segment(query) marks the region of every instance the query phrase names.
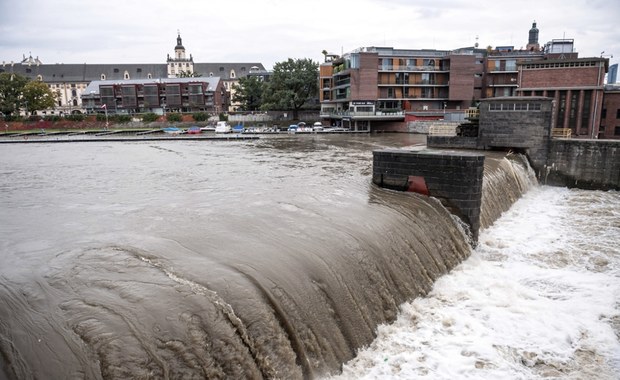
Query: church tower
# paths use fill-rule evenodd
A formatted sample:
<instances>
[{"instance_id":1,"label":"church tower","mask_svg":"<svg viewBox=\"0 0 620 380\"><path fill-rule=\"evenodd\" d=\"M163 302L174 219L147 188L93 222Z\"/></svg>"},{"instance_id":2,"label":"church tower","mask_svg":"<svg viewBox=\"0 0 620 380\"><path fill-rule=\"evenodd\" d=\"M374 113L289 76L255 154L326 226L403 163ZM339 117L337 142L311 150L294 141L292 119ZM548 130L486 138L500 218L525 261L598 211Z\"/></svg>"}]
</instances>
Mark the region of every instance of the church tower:
<instances>
[{"instance_id":1,"label":"church tower","mask_svg":"<svg viewBox=\"0 0 620 380\"><path fill-rule=\"evenodd\" d=\"M174 57L170 57L168 53L167 62L167 72L168 78L174 78L184 76L193 76L194 72L193 62L193 58L190 53L190 59L186 58L186 54L179 31L178 32L177 39L177 43L174 49Z\"/></svg>"},{"instance_id":2,"label":"church tower","mask_svg":"<svg viewBox=\"0 0 620 380\"><path fill-rule=\"evenodd\" d=\"M538 40L539 33L539 29L536 26L536 21L534 21L532 25L532 27L529 31L529 35L527 47L526 48L531 51L536 51L540 50L540 46Z\"/></svg>"}]
</instances>

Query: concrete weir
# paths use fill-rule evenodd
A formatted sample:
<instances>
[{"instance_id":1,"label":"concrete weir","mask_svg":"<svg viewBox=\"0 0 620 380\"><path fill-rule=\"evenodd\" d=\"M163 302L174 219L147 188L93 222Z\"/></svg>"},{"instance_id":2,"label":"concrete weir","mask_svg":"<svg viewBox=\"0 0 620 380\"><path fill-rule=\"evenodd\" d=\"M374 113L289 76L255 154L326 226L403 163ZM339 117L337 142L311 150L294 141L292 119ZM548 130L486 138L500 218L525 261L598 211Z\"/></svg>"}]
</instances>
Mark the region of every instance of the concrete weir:
<instances>
[{"instance_id":1,"label":"concrete weir","mask_svg":"<svg viewBox=\"0 0 620 380\"><path fill-rule=\"evenodd\" d=\"M444 206L470 226L473 240L477 241L480 224L480 216L485 155L472 152L424 149L411 150L387 149L373 152L373 183L379 186L396 190L415 192L434 197L440 200Z\"/></svg>"}]
</instances>

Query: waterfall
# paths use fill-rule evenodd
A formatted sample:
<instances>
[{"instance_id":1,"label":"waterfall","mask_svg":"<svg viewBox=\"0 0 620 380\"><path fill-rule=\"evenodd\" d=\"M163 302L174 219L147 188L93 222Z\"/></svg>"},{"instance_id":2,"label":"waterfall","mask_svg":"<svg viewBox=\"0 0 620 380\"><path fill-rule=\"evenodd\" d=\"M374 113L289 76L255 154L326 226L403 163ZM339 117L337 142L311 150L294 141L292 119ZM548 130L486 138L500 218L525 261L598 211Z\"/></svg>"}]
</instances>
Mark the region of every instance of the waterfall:
<instances>
[{"instance_id":1,"label":"waterfall","mask_svg":"<svg viewBox=\"0 0 620 380\"><path fill-rule=\"evenodd\" d=\"M512 204L533 186L537 185L537 181L535 173L529 164L526 156L519 154L508 154L504 157L487 157L485 164L485 168L483 180L482 204L480 217L481 227L483 229L488 227L513 205Z\"/></svg>"},{"instance_id":2,"label":"waterfall","mask_svg":"<svg viewBox=\"0 0 620 380\"><path fill-rule=\"evenodd\" d=\"M13 165L4 189L11 189L2 225L6 238L0 271L0 336L0 377L23 379L30 378L270 378L303 379L338 373L342 365L375 339L378 325L394 321L403 302L428 294L436 280L471 255L471 247L462 227L438 200L417 194L382 189L370 184L368 156L336 146L331 156L316 148L306 152L295 150L302 163L270 161L277 148L230 149L236 166L218 158L230 152L227 147L186 146L181 154L169 148L152 154L150 145L95 146L100 162L96 176L89 170L91 151L53 152L59 158L40 169L41 163ZM532 184L525 160L517 155L488 160L484 180L483 225L487 226ZM219 159L210 165L193 165L200 154L212 154ZM146 164L123 158L137 152L150 159ZM343 175L341 162L332 161L344 155L351 170ZM238 178L253 185L255 194L249 194ZM32 197L33 185L46 189Z\"/></svg>"}]
</instances>

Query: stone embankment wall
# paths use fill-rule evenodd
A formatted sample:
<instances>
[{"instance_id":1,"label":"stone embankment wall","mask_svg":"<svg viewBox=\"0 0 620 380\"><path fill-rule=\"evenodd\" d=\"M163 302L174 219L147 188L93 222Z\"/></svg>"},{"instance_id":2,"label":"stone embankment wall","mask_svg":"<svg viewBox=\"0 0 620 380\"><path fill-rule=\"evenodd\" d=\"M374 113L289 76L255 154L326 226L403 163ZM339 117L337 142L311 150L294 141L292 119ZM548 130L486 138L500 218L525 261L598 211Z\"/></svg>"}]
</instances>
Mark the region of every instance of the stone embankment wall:
<instances>
[{"instance_id":1,"label":"stone embankment wall","mask_svg":"<svg viewBox=\"0 0 620 380\"><path fill-rule=\"evenodd\" d=\"M462 121L454 121L442 120L440 121L411 121L407 122L407 132L412 133L428 134L430 127L439 125L442 126L453 126L455 129Z\"/></svg>"},{"instance_id":2,"label":"stone embankment wall","mask_svg":"<svg viewBox=\"0 0 620 380\"><path fill-rule=\"evenodd\" d=\"M609 190L611 189L620 190L620 141L612 140L588 140L554 139L550 141L546 170L538 176L543 184L591 189Z\"/></svg>"},{"instance_id":3,"label":"stone embankment wall","mask_svg":"<svg viewBox=\"0 0 620 380\"><path fill-rule=\"evenodd\" d=\"M438 150L419 150L413 151L392 149L373 151L373 183L382 187L414 192L434 197L440 200L445 207L460 218L471 227L472 238L476 243L480 226L480 217L484 163L485 156L481 154L462 152L449 152Z\"/></svg>"}]
</instances>

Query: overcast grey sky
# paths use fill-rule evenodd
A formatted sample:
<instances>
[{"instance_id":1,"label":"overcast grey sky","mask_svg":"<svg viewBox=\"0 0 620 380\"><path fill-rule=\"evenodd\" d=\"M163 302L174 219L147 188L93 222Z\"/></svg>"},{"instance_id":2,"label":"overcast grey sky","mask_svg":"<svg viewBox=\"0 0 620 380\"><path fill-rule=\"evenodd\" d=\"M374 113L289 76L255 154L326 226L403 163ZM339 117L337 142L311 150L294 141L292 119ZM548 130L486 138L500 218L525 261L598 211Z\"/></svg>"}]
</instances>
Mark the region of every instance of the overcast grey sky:
<instances>
[{"instance_id":1,"label":"overcast grey sky","mask_svg":"<svg viewBox=\"0 0 620 380\"><path fill-rule=\"evenodd\" d=\"M617 29L620 18L620 0L523 0L519 1L481 0L440 0L426 1L404 0L316 0L312 1L274 0L253 1L245 0L214 1L202 0L106 0L0 0L0 60L8 62L21 60L24 54L38 56L43 63L164 63L168 54L173 55L179 29L187 55L192 54L195 62L261 62L270 70L275 63L291 58L309 58L320 63L323 49L335 53L347 52L363 46L389 46L405 49L452 49L474 45L477 36L480 47L512 45L518 49L527 45L528 32L534 19L540 31L539 42L543 44L553 39L572 38L580 57L587 57L614 54L611 63L618 63L620 56L620 34Z\"/></svg>"}]
</instances>

